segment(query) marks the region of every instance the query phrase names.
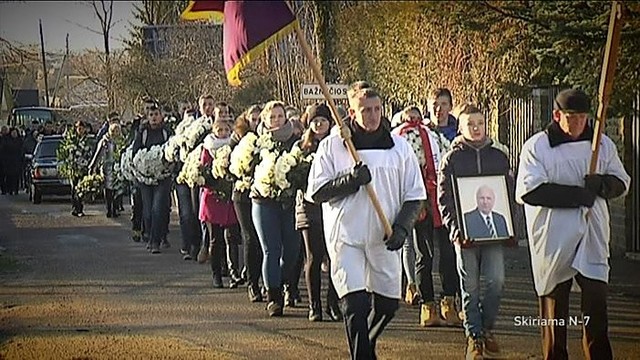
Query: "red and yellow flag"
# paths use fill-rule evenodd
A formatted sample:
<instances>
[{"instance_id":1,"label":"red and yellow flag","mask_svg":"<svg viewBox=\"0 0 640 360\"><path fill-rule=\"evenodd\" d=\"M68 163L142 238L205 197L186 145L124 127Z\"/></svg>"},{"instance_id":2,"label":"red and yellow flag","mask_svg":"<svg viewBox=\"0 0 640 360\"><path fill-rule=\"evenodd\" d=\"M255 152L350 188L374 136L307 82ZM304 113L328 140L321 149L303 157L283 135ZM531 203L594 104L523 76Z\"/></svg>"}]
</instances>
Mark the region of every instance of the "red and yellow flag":
<instances>
[{"instance_id":1,"label":"red and yellow flag","mask_svg":"<svg viewBox=\"0 0 640 360\"><path fill-rule=\"evenodd\" d=\"M223 8L223 37L224 63L229 83L236 86L241 83L239 77L240 70L260 54L270 45L293 31L299 24L295 16L285 1L191 1L188 8L183 12L182 18L188 20L206 19L215 20L213 13L218 13Z\"/></svg>"},{"instance_id":2,"label":"red and yellow flag","mask_svg":"<svg viewBox=\"0 0 640 360\"><path fill-rule=\"evenodd\" d=\"M186 9L181 13L181 18L185 20L204 20L222 24L224 7L224 1L205 1L201 0L199 1L191 0Z\"/></svg>"}]
</instances>

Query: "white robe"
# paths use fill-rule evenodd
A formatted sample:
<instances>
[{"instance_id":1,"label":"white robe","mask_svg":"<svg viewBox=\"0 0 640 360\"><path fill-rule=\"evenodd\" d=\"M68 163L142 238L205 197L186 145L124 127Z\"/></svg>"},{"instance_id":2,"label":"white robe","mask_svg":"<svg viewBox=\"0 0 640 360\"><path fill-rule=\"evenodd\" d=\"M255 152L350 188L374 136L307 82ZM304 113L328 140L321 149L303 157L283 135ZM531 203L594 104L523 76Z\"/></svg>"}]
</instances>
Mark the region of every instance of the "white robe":
<instances>
[{"instance_id":1,"label":"white robe","mask_svg":"<svg viewBox=\"0 0 640 360\"><path fill-rule=\"evenodd\" d=\"M323 224L328 252L331 262L331 274L337 293L340 298L351 292L364 290L397 299L401 299L401 252L387 250L384 241L384 230L365 188L361 187L356 193L336 201L323 203ZM392 225L404 202L415 200L426 200L426 194L416 156L406 140L397 135L391 135L395 145L389 150L361 150L357 152L370 171L373 178L371 183L388 220ZM321 142L314 158L309 176L307 199L328 182L351 171L354 162L339 136L335 133L330 135Z\"/></svg>"},{"instance_id":2,"label":"white robe","mask_svg":"<svg viewBox=\"0 0 640 360\"><path fill-rule=\"evenodd\" d=\"M609 282L609 263L610 220L608 206L605 199L598 196L592 208L551 208L524 204L522 197L544 183L554 183L573 186L584 186L584 177L588 172L591 155L591 142L585 141L565 143L552 148L546 133L540 132L524 143L521 153L516 188L516 201L524 205L535 286L538 296L548 295L560 283L573 278L578 273L588 278ZM628 191L630 180L617 153L616 145L607 136L602 136L596 173L613 175L622 180Z\"/></svg>"}]
</instances>

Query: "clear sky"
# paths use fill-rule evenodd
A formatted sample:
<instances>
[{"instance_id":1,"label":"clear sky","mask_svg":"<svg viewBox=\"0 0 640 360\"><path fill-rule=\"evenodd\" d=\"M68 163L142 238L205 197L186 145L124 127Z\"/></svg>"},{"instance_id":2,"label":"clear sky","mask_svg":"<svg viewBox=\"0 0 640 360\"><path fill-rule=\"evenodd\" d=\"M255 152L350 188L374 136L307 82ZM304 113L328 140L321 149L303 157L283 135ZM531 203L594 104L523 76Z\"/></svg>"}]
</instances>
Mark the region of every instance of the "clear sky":
<instances>
[{"instance_id":1,"label":"clear sky","mask_svg":"<svg viewBox=\"0 0 640 360\"><path fill-rule=\"evenodd\" d=\"M98 31L100 28L100 24L91 5L86 1L0 1L0 37L14 43L25 44L40 44L38 21L42 19L44 39L47 52L64 51L66 34L69 33L69 44L71 52L87 49L103 49L102 36L85 29L89 28ZM134 1L113 1L113 20L116 24L111 31L111 47L115 49L123 46L121 40L129 36L130 23L134 21L132 13Z\"/></svg>"}]
</instances>

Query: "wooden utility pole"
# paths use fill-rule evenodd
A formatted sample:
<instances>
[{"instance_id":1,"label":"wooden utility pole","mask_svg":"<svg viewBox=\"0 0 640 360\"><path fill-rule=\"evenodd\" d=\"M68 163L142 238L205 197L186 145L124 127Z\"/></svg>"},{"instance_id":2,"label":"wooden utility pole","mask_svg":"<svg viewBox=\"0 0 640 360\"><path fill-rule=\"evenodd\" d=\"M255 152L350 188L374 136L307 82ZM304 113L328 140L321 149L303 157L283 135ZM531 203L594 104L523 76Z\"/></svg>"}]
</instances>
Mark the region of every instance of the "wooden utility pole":
<instances>
[{"instance_id":1,"label":"wooden utility pole","mask_svg":"<svg viewBox=\"0 0 640 360\"><path fill-rule=\"evenodd\" d=\"M605 128L607 110L611 94L616 68L619 50L621 28L623 24L623 18L622 3L613 0L611 10L607 40L605 47L604 59L601 72L600 83L598 94L598 106L592 145L592 153L589 171L589 174L594 174L597 170L599 151L602 134Z\"/></svg>"},{"instance_id":2,"label":"wooden utility pole","mask_svg":"<svg viewBox=\"0 0 640 360\"><path fill-rule=\"evenodd\" d=\"M46 101L46 106L48 107L50 106L50 102L48 90L49 90L48 85L48 75L46 63L46 57L44 41L42 25L42 22L40 18L39 20L39 25L40 41L41 49L42 61L44 76L45 97Z\"/></svg>"},{"instance_id":3,"label":"wooden utility pole","mask_svg":"<svg viewBox=\"0 0 640 360\"><path fill-rule=\"evenodd\" d=\"M70 106L69 95L70 90L69 75L69 68L68 66L64 69L65 73L65 106L68 107ZM69 35L67 32L66 36L65 51L65 56L68 60L69 52Z\"/></svg>"}]
</instances>

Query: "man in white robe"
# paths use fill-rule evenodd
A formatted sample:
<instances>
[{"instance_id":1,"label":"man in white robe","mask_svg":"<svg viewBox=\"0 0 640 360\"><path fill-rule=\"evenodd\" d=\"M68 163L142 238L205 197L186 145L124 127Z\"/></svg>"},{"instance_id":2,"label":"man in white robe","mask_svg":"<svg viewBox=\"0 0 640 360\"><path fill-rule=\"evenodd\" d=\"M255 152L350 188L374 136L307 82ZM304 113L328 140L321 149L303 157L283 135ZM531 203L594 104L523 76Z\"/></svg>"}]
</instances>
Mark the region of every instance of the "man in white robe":
<instances>
[{"instance_id":1,"label":"man in white robe","mask_svg":"<svg viewBox=\"0 0 640 360\"><path fill-rule=\"evenodd\" d=\"M401 256L399 251L422 210L426 194L417 159L408 143L400 136L391 134L386 126L381 126L381 101L379 95L371 88L354 87L350 93L350 119L339 134L333 133L320 143L310 171L307 198L323 205L323 222L328 252L331 262L331 275L341 303L352 359L375 359L375 345L378 337L394 315L401 297ZM393 234L386 239L382 224L364 187L368 182L372 185L387 218L393 225ZM345 133L352 133L352 140L363 163L355 165L344 143Z\"/></svg>"},{"instance_id":2,"label":"man in white robe","mask_svg":"<svg viewBox=\"0 0 640 360\"><path fill-rule=\"evenodd\" d=\"M606 298L609 273L609 263L610 221L607 200L620 196L628 191L630 180L617 153L615 144L606 135L602 136L596 174L588 175L593 131L587 124L587 115L590 110L590 100L583 91L569 89L559 93L555 102L552 122L546 130L536 134L525 143L521 152L516 189L516 200L524 205L535 286L538 295L541 319L565 319L564 324L568 324L569 310L569 297L572 281L576 280L582 291L583 337L583 350L587 359L612 359L612 352L607 333L608 325ZM567 359L566 328L560 321L541 321L544 359Z\"/></svg>"}]
</instances>

